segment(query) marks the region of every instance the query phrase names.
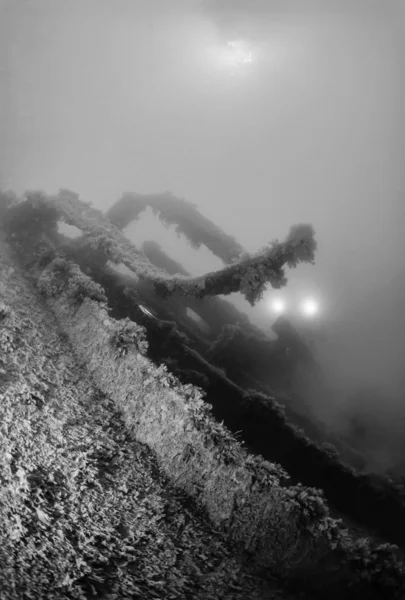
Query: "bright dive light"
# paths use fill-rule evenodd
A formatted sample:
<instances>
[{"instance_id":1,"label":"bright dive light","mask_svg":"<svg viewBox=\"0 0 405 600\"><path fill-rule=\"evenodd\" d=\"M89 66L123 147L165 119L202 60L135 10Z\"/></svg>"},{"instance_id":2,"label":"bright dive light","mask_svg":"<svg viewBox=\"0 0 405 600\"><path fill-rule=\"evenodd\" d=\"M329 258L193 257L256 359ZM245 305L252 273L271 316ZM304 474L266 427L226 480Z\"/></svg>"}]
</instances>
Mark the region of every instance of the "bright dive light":
<instances>
[{"instance_id":1,"label":"bright dive light","mask_svg":"<svg viewBox=\"0 0 405 600\"><path fill-rule=\"evenodd\" d=\"M286 307L285 306L285 302L281 299L277 299L272 302L271 307L274 312L278 314L280 314L284 312Z\"/></svg>"},{"instance_id":2,"label":"bright dive light","mask_svg":"<svg viewBox=\"0 0 405 600\"><path fill-rule=\"evenodd\" d=\"M301 310L305 316L314 316L318 311L318 307L319 309L317 302L312 299L306 299L301 305Z\"/></svg>"}]
</instances>

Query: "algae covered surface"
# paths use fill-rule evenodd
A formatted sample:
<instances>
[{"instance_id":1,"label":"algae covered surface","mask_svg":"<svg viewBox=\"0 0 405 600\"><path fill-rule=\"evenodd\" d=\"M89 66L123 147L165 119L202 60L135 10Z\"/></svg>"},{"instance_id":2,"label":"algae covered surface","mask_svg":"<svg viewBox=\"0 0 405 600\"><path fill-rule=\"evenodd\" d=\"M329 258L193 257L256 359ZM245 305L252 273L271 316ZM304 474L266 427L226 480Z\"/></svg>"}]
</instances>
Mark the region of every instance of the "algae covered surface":
<instances>
[{"instance_id":1,"label":"algae covered surface","mask_svg":"<svg viewBox=\"0 0 405 600\"><path fill-rule=\"evenodd\" d=\"M126 428L113 403L99 391L76 359L67 339L59 330L53 315L7 254L7 248L2 243L0 258L0 598L5 600L36 598L114 598L175 599L179 598L270 599L291 597L275 582L263 580L235 555L201 512L171 485L160 469L153 453L144 445L137 442Z\"/></svg>"},{"instance_id":2,"label":"algae covered surface","mask_svg":"<svg viewBox=\"0 0 405 600\"><path fill-rule=\"evenodd\" d=\"M69 254L70 247L100 266L108 259L118 260L114 240L120 234L94 210L93 220L82 217L91 210L77 200L74 205L35 195L11 208L3 227L8 245L0 239L1 272L0 338L1 450L1 532L2 598L288 598L280 578L290 589L306 591L310 600L357 598L402 600L405 587L404 563L399 549L385 540L347 530L342 520L333 518L320 490L291 481L288 473L273 460L249 453L211 412L198 387L181 384L163 365L158 366L146 356L148 345L145 327L123 311L110 317L112 292L91 276L88 266ZM231 409L249 417L257 431L264 415L282 419L277 410L268 412L257 394L249 400L254 410L233 403ZM60 219L83 226L84 236L77 242L67 243L55 228ZM139 268L137 251L124 239L120 241L128 263L141 270L142 278L151 276L142 259ZM302 460L303 476L312 463ZM306 444L291 448L296 454Z\"/></svg>"}]
</instances>

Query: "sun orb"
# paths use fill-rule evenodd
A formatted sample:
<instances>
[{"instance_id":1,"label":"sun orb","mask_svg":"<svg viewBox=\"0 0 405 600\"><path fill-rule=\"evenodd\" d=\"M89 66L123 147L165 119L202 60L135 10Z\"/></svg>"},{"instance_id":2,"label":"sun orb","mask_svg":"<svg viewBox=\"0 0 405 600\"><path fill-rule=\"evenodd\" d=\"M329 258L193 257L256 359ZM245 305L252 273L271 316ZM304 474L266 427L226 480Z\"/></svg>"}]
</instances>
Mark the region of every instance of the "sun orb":
<instances>
[{"instance_id":1,"label":"sun orb","mask_svg":"<svg viewBox=\"0 0 405 600\"><path fill-rule=\"evenodd\" d=\"M221 67L232 69L240 69L253 62L254 58L253 52L247 43L241 40L233 40L235 41L230 41L224 46L218 49L218 61Z\"/></svg>"}]
</instances>

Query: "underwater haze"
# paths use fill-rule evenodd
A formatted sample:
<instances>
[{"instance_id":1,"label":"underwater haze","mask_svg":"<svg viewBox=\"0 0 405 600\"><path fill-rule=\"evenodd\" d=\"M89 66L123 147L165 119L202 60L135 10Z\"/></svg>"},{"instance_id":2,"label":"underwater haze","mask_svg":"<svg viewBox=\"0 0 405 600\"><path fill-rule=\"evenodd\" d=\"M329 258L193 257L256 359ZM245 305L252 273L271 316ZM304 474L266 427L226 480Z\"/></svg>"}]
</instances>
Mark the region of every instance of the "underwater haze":
<instances>
[{"instance_id":1,"label":"underwater haze","mask_svg":"<svg viewBox=\"0 0 405 600\"><path fill-rule=\"evenodd\" d=\"M313 391L313 403L322 418L338 428L341 410L362 388L359 410L375 414L385 422L389 435L402 436L397 417L405 418L405 224L403 166L403 48L405 9L401 0L217 1L175 0L0 0L1 188L15 190L40 189L50 193L66 187L105 211L127 190L142 194L168 191L197 205L201 213L238 240L248 252L254 252L275 238L283 239L293 223L312 223L318 244L315 266L301 265L288 272L288 286L276 294L294 304L307 295L319 302L319 312L308 316L309 328L323 332L317 343L317 357L326 373L330 394L320 398ZM206 249L194 250L170 228L165 229L150 210L126 232L137 245L154 238L170 256L195 275L222 267L221 261ZM270 288L261 302L252 308L238 295L231 299L268 333L276 316L271 309L275 292Z\"/></svg>"}]
</instances>

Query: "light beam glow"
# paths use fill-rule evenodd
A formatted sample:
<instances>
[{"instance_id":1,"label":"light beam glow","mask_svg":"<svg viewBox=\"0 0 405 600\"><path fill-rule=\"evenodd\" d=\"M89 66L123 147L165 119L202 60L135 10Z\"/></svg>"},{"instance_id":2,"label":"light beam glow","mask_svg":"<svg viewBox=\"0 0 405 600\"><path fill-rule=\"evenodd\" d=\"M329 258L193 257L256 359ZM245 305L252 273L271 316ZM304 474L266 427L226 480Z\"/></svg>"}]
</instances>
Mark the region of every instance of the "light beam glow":
<instances>
[{"instance_id":1,"label":"light beam glow","mask_svg":"<svg viewBox=\"0 0 405 600\"><path fill-rule=\"evenodd\" d=\"M319 308L318 303L314 300L310 298L303 301L300 307L301 308L301 312L306 316L313 316L318 313Z\"/></svg>"},{"instance_id":2,"label":"light beam glow","mask_svg":"<svg viewBox=\"0 0 405 600\"><path fill-rule=\"evenodd\" d=\"M279 314L283 314L281 313L285 312L286 306L284 300L279 298L272 301L271 305L271 309L274 313Z\"/></svg>"}]
</instances>

